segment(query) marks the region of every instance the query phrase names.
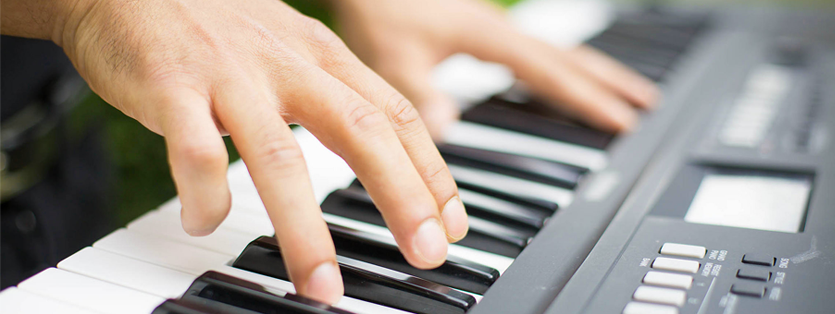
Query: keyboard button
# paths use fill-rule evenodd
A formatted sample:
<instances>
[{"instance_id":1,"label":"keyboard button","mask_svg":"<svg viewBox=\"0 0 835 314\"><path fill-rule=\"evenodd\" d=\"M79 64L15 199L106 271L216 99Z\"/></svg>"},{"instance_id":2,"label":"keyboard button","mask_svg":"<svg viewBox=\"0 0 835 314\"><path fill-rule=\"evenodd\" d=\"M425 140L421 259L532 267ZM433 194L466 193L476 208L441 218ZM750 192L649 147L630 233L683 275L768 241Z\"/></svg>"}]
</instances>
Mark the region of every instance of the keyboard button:
<instances>
[{"instance_id":1,"label":"keyboard button","mask_svg":"<svg viewBox=\"0 0 835 314\"><path fill-rule=\"evenodd\" d=\"M342 256L337 256L345 289L344 295L408 311L419 313L463 313L477 302L475 297L466 293L416 277ZM289 280L279 249L274 238L262 237L251 243L235 261L232 266L242 269L270 276L284 280Z\"/></svg>"},{"instance_id":2,"label":"keyboard button","mask_svg":"<svg viewBox=\"0 0 835 314\"><path fill-rule=\"evenodd\" d=\"M466 208L469 215L474 216L478 216L490 220L516 223L526 226L538 229L543 227L549 216L549 214L543 211L533 209L497 198L460 187L459 188L459 195Z\"/></svg>"},{"instance_id":3,"label":"keyboard button","mask_svg":"<svg viewBox=\"0 0 835 314\"><path fill-rule=\"evenodd\" d=\"M766 266L773 266L775 261L775 257L759 254L755 254L749 253L744 255L741 262L748 264L752 264Z\"/></svg>"},{"instance_id":4,"label":"keyboard button","mask_svg":"<svg viewBox=\"0 0 835 314\"><path fill-rule=\"evenodd\" d=\"M661 246L660 253L666 255L672 255L684 257L690 257L699 259L704 258L706 252L706 248L702 246L688 245L684 244L672 243L666 243Z\"/></svg>"},{"instance_id":5,"label":"keyboard button","mask_svg":"<svg viewBox=\"0 0 835 314\"><path fill-rule=\"evenodd\" d=\"M765 286L761 284L757 284L748 282L737 282L732 285L730 292L734 294L753 297L758 298L762 298L765 293Z\"/></svg>"},{"instance_id":6,"label":"keyboard button","mask_svg":"<svg viewBox=\"0 0 835 314\"><path fill-rule=\"evenodd\" d=\"M639 286L633 294L633 300L654 303L672 305L680 307L684 305L686 300L686 292L682 290L647 286Z\"/></svg>"},{"instance_id":7,"label":"keyboard button","mask_svg":"<svg viewBox=\"0 0 835 314\"><path fill-rule=\"evenodd\" d=\"M645 284L657 286L662 286L674 288L678 288L686 290L691 288L694 279L691 275L686 275L669 273L654 271L649 271L644 277L642 281Z\"/></svg>"},{"instance_id":8,"label":"keyboard button","mask_svg":"<svg viewBox=\"0 0 835 314\"><path fill-rule=\"evenodd\" d=\"M754 280L765 281L769 281L771 274L770 270L764 269L743 268L739 269L736 275L737 278Z\"/></svg>"},{"instance_id":9,"label":"keyboard button","mask_svg":"<svg viewBox=\"0 0 835 314\"><path fill-rule=\"evenodd\" d=\"M20 314L43 313L80 314L98 314L91 310L54 299L19 289L15 287L10 287L0 291L0 308L4 314Z\"/></svg>"},{"instance_id":10,"label":"keyboard button","mask_svg":"<svg viewBox=\"0 0 835 314\"><path fill-rule=\"evenodd\" d=\"M449 255L447 261L437 268L428 270L417 269L408 264L393 239L362 232L336 225L330 224L329 227L338 255L356 259L416 276L431 281L459 289L476 293L483 294L499 278L499 272L494 269Z\"/></svg>"},{"instance_id":11,"label":"keyboard button","mask_svg":"<svg viewBox=\"0 0 835 314\"><path fill-rule=\"evenodd\" d=\"M30 292L102 313L125 314L135 313L144 314L152 312L157 306L166 300L163 298L124 287L55 268L49 268L19 284L17 288Z\"/></svg>"},{"instance_id":12,"label":"keyboard button","mask_svg":"<svg viewBox=\"0 0 835 314\"><path fill-rule=\"evenodd\" d=\"M209 271L197 278L184 294L181 299L185 301L202 304L215 309L219 312L228 311L232 308L240 312L249 311L256 313L261 312L267 309L278 313L321 314L329 313L336 314L350 314L350 312L337 308L303 297L288 293L280 296L271 293L258 284L213 271Z\"/></svg>"},{"instance_id":13,"label":"keyboard button","mask_svg":"<svg viewBox=\"0 0 835 314\"><path fill-rule=\"evenodd\" d=\"M541 137L470 122L461 121L449 126L444 136L445 143L531 157L567 164L594 171L604 169L608 163L608 158L605 152L601 150L579 145L551 140Z\"/></svg>"},{"instance_id":14,"label":"keyboard button","mask_svg":"<svg viewBox=\"0 0 835 314\"><path fill-rule=\"evenodd\" d=\"M455 145L441 144L438 149L447 163L480 169L516 177L527 180L574 189L585 169L534 158Z\"/></svg>"},{"instance_id":15,"label":"keyboard button","mask_svg":"<svg viewBox=\"0 0 835 314\"><path fill-rule=\"evenodd\" d=\"M651 266L654 269L674 271L680 272L691 273L697 273L700 266L700 263L696 261L678 259L661 257L656 257Z\"/></svg>"},{"instance_id":16,"label":"keyboard button","mask_svg":"<svg viewBox=\"0 0 835 314\"><path fill-rule=\"evenodd\" d=\"M670 306L664 305L653 304L640 302L629 302L621 314L679 314L678 308Z\"/></svg>"}]
</instances>

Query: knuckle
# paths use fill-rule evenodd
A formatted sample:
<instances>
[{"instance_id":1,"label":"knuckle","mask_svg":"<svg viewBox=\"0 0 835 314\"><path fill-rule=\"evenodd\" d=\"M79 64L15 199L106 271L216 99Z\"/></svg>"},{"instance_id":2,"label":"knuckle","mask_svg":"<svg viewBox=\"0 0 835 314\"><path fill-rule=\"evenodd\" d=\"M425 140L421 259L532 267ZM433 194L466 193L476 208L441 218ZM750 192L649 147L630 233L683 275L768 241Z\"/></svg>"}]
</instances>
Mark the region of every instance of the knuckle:
<instances>
[{"instance_id":1,"label":"knuckle","mask_svg":"<svg viewBox=\"0 0 835 314\"><path fill-rule=\"evenodd\" d=\"M391 97L384 107L386 114L394 124L398 131L412 131L420 129L421 121L420 115L417 109L404 97L398 94Z\"/></svg>"},{"instance_id":2,"label":"knuckle","mask_svg":"<svg viewBox=\"0 0 835 314\"><path fill-rule=\"evenodd\" d=\"M191 165L198 168L205 169L213 169L225 167L228 162L228 156L224 149L208 144L188 144L180 147L179 155Z\"/></svg>"},{"instance_id":3,"label":"knuckle","mask_svg":"<svg viewBox=\"0 0 835 314\"><path fill-rule=\"evenodd\" d=\"M388 120L385 115L372 105L368 104L362 103L354 106L353 110L348 112L345 118L348 130L353 132L357 136L365 136L371 134L375 134L381 132L382 128L389 125Z\"/></svg>"}]
</instances>

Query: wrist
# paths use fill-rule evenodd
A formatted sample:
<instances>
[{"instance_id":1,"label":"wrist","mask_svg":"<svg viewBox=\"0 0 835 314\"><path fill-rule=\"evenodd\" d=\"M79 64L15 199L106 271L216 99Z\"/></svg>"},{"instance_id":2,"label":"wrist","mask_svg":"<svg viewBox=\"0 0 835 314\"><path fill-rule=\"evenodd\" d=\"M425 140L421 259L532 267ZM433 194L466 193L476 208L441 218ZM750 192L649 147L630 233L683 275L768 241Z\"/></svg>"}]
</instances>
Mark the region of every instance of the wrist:
<instances>
[{"instance_id":1,"label":"wrist","mask_svg":"<svg viewBox=\"0 0 835 314\"><path fill-rule=\"evenodd\" d=\"M79 29L87 16L96 4L97 0L73 0L67 2L54 12L54 22L51 28L50 39L59 46L67 49L66 45L72 45L76 39Z\"/></svg>"}]
</instances>

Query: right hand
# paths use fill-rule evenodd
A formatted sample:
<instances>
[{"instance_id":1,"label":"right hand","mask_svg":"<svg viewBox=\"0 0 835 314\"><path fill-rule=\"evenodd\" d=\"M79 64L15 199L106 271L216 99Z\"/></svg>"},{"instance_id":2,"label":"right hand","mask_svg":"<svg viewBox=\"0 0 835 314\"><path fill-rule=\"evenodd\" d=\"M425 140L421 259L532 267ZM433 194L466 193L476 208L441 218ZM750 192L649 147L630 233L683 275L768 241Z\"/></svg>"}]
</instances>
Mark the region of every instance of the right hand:
<instances>
[{"instance_id":1,"label":"right hand","mask_svg":"<svg viewBox=\"0 0 835 314\"><path fill-rule=\"evenodd\" d=\"M192 235L208 235L221 223L230 209L231 197L226 179L228 157L221 135L230 134L245 161L271 219L291 277L299 293L332 304L344 293L335 257L335 249L313 193L305 162L288 124L296 122L311 131L323 144L347 161L379 207L406 259L417 268L433 268L444 262L449 241L460 240L467 232L467 217L454 182L418 114L409 101L358 60L329 29L317 21L304 16L280 1L264 0L229 1L223 0L80 0L70 14L58 20L66 22L53 40L62 46L90 87L109 103L165 138L172 171L182 205L183 228Z\"/></svg>"}]
</instances>

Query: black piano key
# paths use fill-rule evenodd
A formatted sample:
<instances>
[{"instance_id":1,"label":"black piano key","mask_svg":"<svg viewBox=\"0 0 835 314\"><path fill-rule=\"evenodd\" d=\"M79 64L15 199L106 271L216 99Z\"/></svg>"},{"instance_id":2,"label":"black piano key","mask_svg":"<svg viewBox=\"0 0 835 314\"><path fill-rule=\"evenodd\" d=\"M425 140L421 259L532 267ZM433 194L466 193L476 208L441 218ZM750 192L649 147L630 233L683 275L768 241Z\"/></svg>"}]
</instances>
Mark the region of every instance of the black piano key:
<instances>
[{"instance_id":1,"label":"black piano key","mask_svg":"<svg viewBox=\"0 0 835 314\"><path fill-rule=\"evenodd\" d=\"M545 211L549 213L552 213L558 210L559 205L551 201L526 197L510 194L503 191L500 191L478 185L472 184L466 182L456 181L458 187L470 190L520 205Z\"/></svg>"},{"instance_id":2,"label":"black piano key","mask_svg":"<svg viewBox=\"0 0 835 314\"><path fill-rule=\"evenodd\" d=\"M512 103L493 100L475 106L463 112L461 118L463 120L541 137L563 142L599 149L604 149L612 139L611 135L585 128L570 125L557 119L551 118L543 114L536 114L524 111L525 107ZM536 105L545 108L547 104Z\"/></svg>"},{"instance_id":3,"label":"black piano key","mask_svg":"<svg viewBox=\"0 0 835 314\"><path fill-rule=\"evenodd\" d=\"M365 200L358 200L357 197L362 197L364 193L357 193L354 188L350 188L343 190L338 190L331 193L324 201L321 206L323 212L359 221L383 227L387 227L381 215L374 206L369 205ZM455 243L463 246L509 257L517 257L521 252L522 248L513 244L503 241L498 240L492 237L475 232L470 232L466 237ZM345 195L347 194L357 194L355 195Z\"/></svg>"},{"instance_id":4,"label":"black piano key","mask_svg":"<svg viewBox=\"0 0 835 314\"><path fill-rule=\"evenodd\" d=\"M449 255L447 261L437 268L428 270L413 268L405 259L392 239L374 235L335 225L328 225L336 248L337 254L371 263L380 266L410 274L424 279L451 287L480 294L484 294L489 287L499 278L499 272L492 268L467 261Z\"/></svg>"},{"instance_id":5,"label":"black piano key","mask_svg":"<svg viewBox=\"0 0 835 314\"><path fill-rule=\"evenodd\" d=\"M675 27L668 27L656 25L639 23L616 23L602 33L608 35L619 36L641 42L646 45L653 46L658 45L680 50L685 49L690 43L695 35L692 30Z\"/></svg>"},{"instance_id":6,"label":"black piano key","mask_svg":"<svg viewBox=\"0 0 835 314\"><path fill-rule=\"evenodd\" d=\"M234 313L276 313L299 314L350 314L352 313L326 304L296 295L288 294L283 297L270 293L260 285L217 272L209 271L197 278L183 295L182 300L203 305L223 312Z\"/></svg>"},{"instance_id":7,"label":"black piano key","mask_svg":"<svg viewBox=\"0 0 835 314\"><path fill-rule=\"evenodd\" d=\"M666 53L652 50L645 47L640 48L625 46L594 38L586 42L591 46L598 49L607 54L622 62L632 64L641 64L652 65L665 68L670 68L678 56L678 54L670 52Z\"/></svg>"},{"instance_id":8,"label":"black piano key","mask_svg":"<svg viewBox=\"0 0 835 314\"><path fill-rule=\"evenodd\" d=\"M462 314L475 304L475 297L439 284L346 257L338 257L340 269L345 289L345 295L375 303L411 312L430 314L434 313L445 314ZM233 265L235 267L284 280L289 280L281 254L275 238L262 236L249 244L235 261Z\"/></svg>"},{"instance_id":9,"label":"black piano key","mask_svg":"<svg viewBox=\"0 0 835 314\"><path fill-rule=\"evenodd\" d=\"M474 191L459 187L459 195L467 210L470 215L475 215L489 220L498 221L509 224L519 224L533 228L538 229L542 228L550 216L554 212L548 212L534 209L521 205L500 199Z\"/></svg>"},{"instance_id":10,"label":"black piano key","mask_svg":"<svg viewBox=\"0 0 835 314\"><path fill-rule=\"evenodd\" d=\"M176 299L168 299L153 310L152 314L237 314L237 313L226 311L202 304Z\"/></svg>"},{"instance_id":11,"label":"black piano key","mask_svg":"<svg viewBox=\"0 0 835 314\"><path fill-rule=\"evenodd\" d=\"M438 148L444 159L449 163L476 168L512 176L523 179L572 189L576 186L584 172L583 168L568 165L540 159L455 145L439 144Z\"/></svg>"},{"instance_id":12,"label":"black piano key","mask_svg":"<svg viewBox=\"0 0 835 314\"><path fill-rule=\"evenodd\" d=\"M501 225L496 223L484 220L477 217L469 217L470 222L469 225L471 233L475 233L494 238L494 239L511 244L520 248L524 248L530 242L536 231L525 228L519 228L512 226ZM354 189L350 189L337 190L332 193L356 202L366 203L366 206L361 208L367 211L378 213L377 209L373 203L370 197L365 190Z\"/></svg>"}]
</instances>

